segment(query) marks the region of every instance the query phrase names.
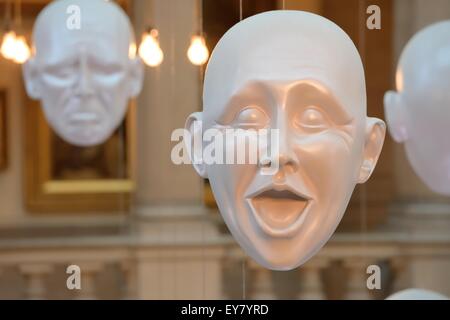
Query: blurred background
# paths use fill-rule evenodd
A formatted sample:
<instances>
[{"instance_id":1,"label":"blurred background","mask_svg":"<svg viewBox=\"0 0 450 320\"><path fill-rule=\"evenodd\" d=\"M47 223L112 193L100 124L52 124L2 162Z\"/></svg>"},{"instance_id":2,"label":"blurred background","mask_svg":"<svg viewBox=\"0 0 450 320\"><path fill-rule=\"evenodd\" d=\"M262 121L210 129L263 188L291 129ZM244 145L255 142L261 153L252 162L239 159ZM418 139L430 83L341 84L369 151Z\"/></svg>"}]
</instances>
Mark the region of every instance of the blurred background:
<instances>
[{"instance_id":1,"label":"blurred background","mask_svg":"<svg viewBox=\"0 0 450 320\"><path fill-rule=\"evenodd\" d=\"M357 187L343 220L334 236L316 256L298 269L287 272L275 272L262 268L245 255L228 232L217 209L207 181L200 179L189 165L175 166L170 159L171 150L175 143L170 140L172 130L183 127L188 114L202 109L201 96L203 74L206 64L186 56L194 37L203 34L209 53L226 30L241 19L265 11L277 9L305 10L322 15L340 25L352 38L360 53L365 67L369 115L384 119L383 94L394 87L395 68L401 50L414 33L431 23L450 18L450 0L375 0L119 0L118 2L130 16L139 44L142 34L151 28L157 29L159 45L164 54L163 62L145 68L144 90L135 101L131 101L127 117L121 126L107 142L99 146L87 148L74 147L59 139L47 125L38 102L30 100L25 93L20 64L0 57L0 299L135 299L279 299L383 299L393 292L410 287L429 289L450 296L450 200L428 190L411 169L402 146L393 142L388 135L375 173L367 183ZM50 0L0 0L1 36L12 26L31 46L31 32L35 17ZM66 268L75 264L81 268L81 290L68 290ZM368 5L377 5L381 10L381 29L369 30L366 26ZM381 289L367 290L367 268L375 264L381 269Z\"/></svg>"}]
</instances>

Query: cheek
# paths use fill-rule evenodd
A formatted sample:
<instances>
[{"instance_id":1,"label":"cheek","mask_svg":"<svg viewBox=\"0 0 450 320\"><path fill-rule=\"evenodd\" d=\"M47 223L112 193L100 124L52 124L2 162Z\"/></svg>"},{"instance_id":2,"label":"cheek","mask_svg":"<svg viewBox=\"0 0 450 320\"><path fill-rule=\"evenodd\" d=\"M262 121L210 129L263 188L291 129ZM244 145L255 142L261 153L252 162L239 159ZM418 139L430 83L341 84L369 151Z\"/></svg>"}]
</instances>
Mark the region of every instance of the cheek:
<instances>
[{"instance_id":1,"label":"cheek","mask_svg":"<svg viewBox=\"0 0 450 320\"><path fill-rule=\"evenodd\" d=\"M248 149L245 144L234 143L229 139L223 139L223 152L218 158L222 159L223 164L213 164L207 166L208 174L217 201L222 203L223 206L233 207L235 210L239 211L245 208L245 201L244 197L250 184L258 173L258 167L256 163L248 163ZM243 152L246 155L245 164L238 164L237 162L238 154ZM238 212L234 212L234 214L238 214Z\"/></svg>"},{"instance_id":2,"label":"cheek","mask_svg":"<svg viewBox=\"0 0 450 320\"><path fill-rule=\"evenodd\" d=\"M42 95L42 99L45 99L53 102L53 104L57 104L55 98L61 97L67 95L69 91L68 89L71 87L67 86L55 86L49 83L43 83L41 87Z\"/></svg>"},{"instance_id":3,"label":"cheek","mask_svg":"<svg viewBox=\"0 0 450 320\"><path fill-rule=\"evenodd\" d=\"M353 184L355 180L355 169L357 161L352 149L353 140L350 144L337 133L330 132L326 132L308 138L296 146L296 153L299 160L301 171L311 183L317 195L320 195L324 191L332 193L350 184Z\"/></svg>"},{"instance_id":4,"label":"cheek","mask_svg":"<svg viewBox=\"0 0 450 320\"><path fill-rule=\"evenodd\" d=\"M255 153L259 152L257 148L249 148L249 144L240 142L238 140L234 143L226 139L224 140L224 162L228 164L218 165L216 170L220 170L223 172L222 179L228 184L230 195L231 196L238 201L242 201L246 192L248 187L258 172L257 158ZM254 154L250 157L250 153ZM234 158L230 156L234 154ZM237 161L241 158L241 162ZM230 157L227 160L226 156Z\"/></svg>"}]
</instances>

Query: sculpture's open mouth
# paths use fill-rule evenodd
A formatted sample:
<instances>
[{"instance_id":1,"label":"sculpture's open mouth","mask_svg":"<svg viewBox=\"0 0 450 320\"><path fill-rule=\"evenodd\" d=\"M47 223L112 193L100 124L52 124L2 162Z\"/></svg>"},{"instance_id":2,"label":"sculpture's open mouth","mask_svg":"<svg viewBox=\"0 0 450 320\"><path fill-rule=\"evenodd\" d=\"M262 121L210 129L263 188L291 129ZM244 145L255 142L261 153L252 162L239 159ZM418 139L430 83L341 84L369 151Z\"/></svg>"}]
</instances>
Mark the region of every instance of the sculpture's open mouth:
<instances>
[{"instance_id":1,"label":"sculpture's open mouth","mask_svg":"<svg viewBox=\"0 0 450 320\"><path fill-rule=\"evenodd\" d=\"M305 196L293 192L289 190L280 190L268 189L248 199L250 203L258 223L265 232L272 236L283 237L287 237L297 230L304 220L311 200Z\"/></svg>"}]
</instances>

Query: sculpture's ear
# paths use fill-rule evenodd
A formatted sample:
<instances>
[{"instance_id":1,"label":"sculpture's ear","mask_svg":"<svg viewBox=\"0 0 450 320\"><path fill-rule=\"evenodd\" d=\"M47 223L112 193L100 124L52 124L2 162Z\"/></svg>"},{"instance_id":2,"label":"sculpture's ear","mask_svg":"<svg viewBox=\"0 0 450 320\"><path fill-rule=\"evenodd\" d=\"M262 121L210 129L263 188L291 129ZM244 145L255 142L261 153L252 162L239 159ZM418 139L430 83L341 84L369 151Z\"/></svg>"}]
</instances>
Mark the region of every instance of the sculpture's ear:
<instances>
[{"instance_id":1,"label":"sculpture's ear","mask_svg":"<svg viewBox=\"0 0 450 320\"><path fill-rule=\"evenodd\" d=\"M135 57L131 59L130 60L130 73L129 71L130 79L128 84L129 86L129 94L131 98L135 97L140 94L141 91L143 86L144 76L144 66L141 60L138 56Z\"/></svg>"},{"instance_id":2,"label":"sculpture's ear","mask_svg":"<svg viewBox=\"0 0 450 320\"><path fill-rule=\"evenodd\" d=\"M33 99L41 99L41 89L39 75L37 68L36 62L34 56L28 60L22 65L22 70L26 91L29 97Z\"/></svg>"},{"instance_id":3,"label":"sculpture's ear","mask_svg":"<svg viewBox=\"0 0 450 320\"><path fill-rule=\"evenodd\" d=\"M381 152L384 141L386 129L385 123L381 120L376 118L368 118L366 124L365 142L363 154L363 161L360 170L359 178L357 183L363 183L367 181L371 175L375 167Z\"/></svg>"},{"instance_id":4,"label":"sculpture's ear","mask_svg":"<svg viewBox=\"0 0 450 320\"><path fill-rule=\"evenodd\" d=\"M186 144L186 148L188 152L188 155L195 169L200 176L207 179L207 174L205 165L202 158L203 147L202 130L202 112L195 112L188 117L185 124L185 132L184 141Z\"/></svg>"},{"instance_id":5,"label":"sculpture's ear","mask_svg":"<svg viewBox=\"0 0 450 320\"><path fill-rule=\"evenodd\" d=\"M391 135L394 140L399 143L406 141L408 137L407 129L406 124L404 105L400 94L394 91L387 91L384 96L384 103L385 115L388 128Z\"/></svg>"}]
</instances>

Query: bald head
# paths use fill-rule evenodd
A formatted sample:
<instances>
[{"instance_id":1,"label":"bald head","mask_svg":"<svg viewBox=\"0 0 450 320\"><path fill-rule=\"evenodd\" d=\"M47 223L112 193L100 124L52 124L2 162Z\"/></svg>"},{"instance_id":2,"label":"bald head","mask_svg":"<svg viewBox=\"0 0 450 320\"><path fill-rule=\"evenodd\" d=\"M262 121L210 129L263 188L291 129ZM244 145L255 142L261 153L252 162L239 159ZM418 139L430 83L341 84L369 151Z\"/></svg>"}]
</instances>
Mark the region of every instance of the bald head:
<instances>
[{"instance_id":1,"label":"bald head","mask_svg":"<svg viewBox=\"0 0 450 320\"><path fill-rule=\"evenodd\" d=\"M32 98L41 100L45 115L49 123L60 137L73 144L81 146L90 146L104 142L120 124L126 113L129 98L135 97L141 91L143 79L143 67L139 58L129 52L134 42L134 35L129 19L120 7L113 3L102 0L59 0L51 3L40 13L35 24L33 35L35 54L22 66L27 93Z\"/></svg>"},{"instance_id":2,"label":"bald head","mask_svg":"<svg viewBox=\"0 0 450 320\"><path fill-rule=\"evenodd\" d=\"M123 10L116 3L103 0L60 0L50 3L39 15L33 28L33 39L37 60L45 59L47 61L51 61L60 50L70 50L84 42L95 51L97 46L100 52L107 48L107 50L121 56L128 57L130 44L135 43L134 33L130 23L129 19ZM80 18L80 28L70 28L70 19L79 12Z\"/></svg>"},{"instance_id":3,"label":"bald head","mask_svg":"<svg viewBox=\"0 0 450 320\"><path fill-rule=\"evenodd\" d=\"M332 22L320 16L311 13L299 11L272 11L253 16L240 22L230 29L220 40L213 52L206 71L203 97L205 110L218 107L217 101L225 101L237 91L239 87L250 81L271 80L276 81L315 80L321 83L333 93L338 101L352 113L363 116L366 111L366 100L364 72L360 57L354 44L345 32Z\"/></svg>"},{"instance_id":4,"label":"bald head","mask_svg":"<svg viewBox=\"0 0 450 320\"><path fill-rule=\"evenodd\" d=\"M336 24L322 17L307 12L282 10L262 13L239 22L224 35L214 49L206 71L203 95L203 113L194 113L187 119L186 128L190 133L185 139L203 141L203 154L199 146L192 148L194 167L201 176L208 178L220 211L231 233L254 260L268 268L276 270L290 270L309 260L332 235L344 213L356 183L363 183L370 177L381 151L385 130L382 120L366 117L366 97L364 73L360 57L352 41ZM224 149L214 149L215 156L225 153L227 162L222 166L219 161L207 162L211 146ZM258 159L253 163L228 163L239 157L239 153ZM269 132L271 138L257 137ZM209 143L212 132L214 141Z\"/></svg>"},{"instance_id":5,"label":"bald head","mask_svg":"<svg viewBox=\"0 0 450 320\"><path fill-rule=\"evenodd\" d=\"M416 33L403 50L398 64L396 84L399 91L415 92L418 88L428 85L437 86L442 86L443 92L448 92L447 81L440 81L443 79L450 79L450 20L445 20L431 25Z\"/></svg>"},{"instance_id":6,"label":"bald head","mask_svg":"<svg viewBox=\"0 0 450 320\"><path fill-rule=\"evenodd\" d=\"M450 19L427 26L414 35L403 50L397 67L396 82L397 91L387 91L384 98L385 113L390 132L395 141L404 143L407 157L413 169L425 184L435 192L446 195L450 195L450 142L448 138L450 134L450 127L448 121L450 113Z\"/></svg>"}]
</instances>

